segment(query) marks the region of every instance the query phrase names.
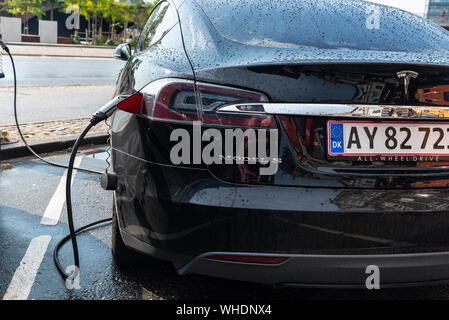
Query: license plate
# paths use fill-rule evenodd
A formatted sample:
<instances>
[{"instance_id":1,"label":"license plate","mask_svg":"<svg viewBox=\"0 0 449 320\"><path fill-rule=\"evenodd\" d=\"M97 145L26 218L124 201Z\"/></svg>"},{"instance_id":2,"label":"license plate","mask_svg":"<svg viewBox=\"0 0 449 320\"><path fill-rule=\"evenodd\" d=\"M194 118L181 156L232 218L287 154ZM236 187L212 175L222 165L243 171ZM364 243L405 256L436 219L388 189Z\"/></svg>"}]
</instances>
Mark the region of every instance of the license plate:
<instances>
[{"instance_id":1,"label":"license plate","mask_svg":"<svg viewBox=\"0 0 449 320\"><path fill-rule=\"evenodd\" d=\"M441 123L429 123L421 122L417 123L403 122L368 122L346 121L328 121L328 153L330 157L379 156L449 156L449 124Z\"/></svg>"}]
</instances>

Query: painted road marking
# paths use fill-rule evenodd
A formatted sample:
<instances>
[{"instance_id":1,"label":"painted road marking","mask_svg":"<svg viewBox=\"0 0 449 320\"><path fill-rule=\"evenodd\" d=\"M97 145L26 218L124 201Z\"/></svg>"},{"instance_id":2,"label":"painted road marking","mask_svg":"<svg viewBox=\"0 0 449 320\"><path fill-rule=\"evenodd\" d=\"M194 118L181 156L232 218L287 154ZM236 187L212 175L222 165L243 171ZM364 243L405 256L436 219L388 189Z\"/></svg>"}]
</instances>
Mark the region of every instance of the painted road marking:
<instances>
[{"instance_id":1,"label":"painted road marking","mask_svg":"<svg viewBox=\"0 0 449 320\"><path fill-rule=\"evenodd\" d=\"M67 170L66 170L60 181L58 186L45 211L40 224L46 225L53 226L58 224L65 202L66 183L67 175ZM74 166L78 168L81 163L82 157L76 157ZM72 186L76 175L77 170L73 170Z\"/></svg>"},{"instance_id":2,"label":"painted road marking","mask_svg":"<svg viewBox=\"0 0 449 320\"><path fill-rule=\"evenodd\" d=\"M25 255L19 265L3 298L3 300L27 300L35 280L37 273L42 262L52 237L49 234L32 239L25 254Z\"/></svg>"}]
</instances>

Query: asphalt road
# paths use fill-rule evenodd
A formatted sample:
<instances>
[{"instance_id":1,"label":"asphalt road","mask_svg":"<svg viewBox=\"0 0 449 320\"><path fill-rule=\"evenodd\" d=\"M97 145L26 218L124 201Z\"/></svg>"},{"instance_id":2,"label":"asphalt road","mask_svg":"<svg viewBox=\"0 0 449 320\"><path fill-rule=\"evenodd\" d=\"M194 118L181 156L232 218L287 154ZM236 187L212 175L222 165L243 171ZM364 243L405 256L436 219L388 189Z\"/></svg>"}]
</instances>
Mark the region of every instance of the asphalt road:
<instances>
[{"instance_id":1,"label":"asphalt road","mask_svg":"<svg viewBox=\"0 0 449 320\"><path fill-rule=\"evenodd\" d=\"M101 58L32 57L19 56L15 57L18 81L18 89L17 102L19 122L24 123L87 117L91 115L112 97L115 87L115 83L120 72L124 65L123 61ZM0 125L14 124L13 111L13 74L8 57L3 57L5 79L0 79Z\"/></svg>"},{"instance_id":2,"label":"asphalt road","mask_svg":"<svg viewBox=\"0 0 449 320\"><path fill-rule=\"evenodd\" d=\"M57 186L64 180L64 170L45 165L30 158L0 164L0 298L41 299L161 299L165 300L192 299L284 299L293 300L308 299L312 300L329 299L449 299L449 285L399 289L382 289L378 291L352 290L281 289L247 283L210 278L196 275L179 276L169 264L151 265L142 264L123 270L116 267L112 260L110 246L110 226L81 235L78 239L81 256L81 290L69 290L59 276L52 260L52 252L57 242L67 233L66 212L63 206L63 190ZM77 227L111 216L112 193L101 190L97 175L77 172L73 187L74 212ZM104 147L95 150L84 149L81 155L81 166L101 170L105 165ZM61 260L64 265L72 264L70 245L66 245L61 252ZM61 214L56 225L43 225L42 220L44 213L47 218L49 214ZM51 154L52 160L63 162L68 161L68 153Z\"/></svg>"},{"instance_id":3,"label":"asphalt road","mask_svg":"<svg viewBox=\"0 0 449 320\"><path fill-rule=\"evenodd\" d=\"M114 84L119 73L125 62L119 60L102 58L47 57L39 56L14 56L19 86L53 86L87 84ZM11 64L7 56L3 56L3 69L6 77L0 80L0 87L7 87L13 85L13 76Z\"/></svg>"}]
</instances>

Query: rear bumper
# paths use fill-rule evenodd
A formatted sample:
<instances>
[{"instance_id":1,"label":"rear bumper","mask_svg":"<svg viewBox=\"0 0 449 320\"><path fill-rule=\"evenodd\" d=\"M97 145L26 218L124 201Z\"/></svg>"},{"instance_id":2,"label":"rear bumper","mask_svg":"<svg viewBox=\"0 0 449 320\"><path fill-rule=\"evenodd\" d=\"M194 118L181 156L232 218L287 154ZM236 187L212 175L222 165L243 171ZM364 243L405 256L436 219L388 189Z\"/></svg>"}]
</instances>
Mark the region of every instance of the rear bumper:
<instances>
[{"instance_id":1,"label":"rear bumper","mask_svg":"<svg viewBox=\"0 0 449 320\"><path fill-rule=\"evenodd\" d=\"M365 287L367 265L377 265L380 269L380 282L382 287L449 281L449 189L393 190L370 190L265 186L234 184L219 180L207 170L156 165L126 156L126 166L113 166L120 178L120 186L116 192L117 205L120 227L125 242L129 247L152 256L173 262L180 275L192 273L230 279L287 286L322 286ZM251 253L255 255L274 255L290 258L280 265L261 265L209 260L208 255L217 254Z\"/></svg>"},{"instance_id":2,"label":"rear bumper","mask_svg":"<svg viewBox=\"0 0 449 320\"><path fill-rule=\"evenodd\" d=\"M449 189L431 190L360 190L263 186L251 186L227 183L219 180L206 170L188 169L148 164L136 160L127 167L133 168L134 173L118 174L123 183L117 191L117 206L121 230L154 247L163 250L193 257L209 252L249 252L271 254L355 255L406 254L440 252L449 252Z\"/></svg>"},{"instance_id":3,"label":"rear bumper","mask_svg":"<svg viewBox=\"0 0 449 320\"><path fill-rule=\"evenodd\" d=\"M373 265L379 267L380 288L420 285L449 281L449 251L441 253L390 255L288 255L288 260L278 265L265 265L208 260L208 256L224 253L208 253L198 256L186 265L178 270L180 274L192 273L228 279L284 286L317 287L334 287L365 288L367 279L372 272L366 273L367 267Z\"/></svg>"},{"instance_id":4,"label":"rear bumper","mask_svg":"<svg viewBox=\"0 0 449 320\"><path fill-rule=\"evenodd\" d=\"M196 274L226 279L282 286L315 287L366 288L366 280L371 273L367 273L367 266L378 266L379 272L380 288L425 285L449 281L449 252L422 253L416 254L355 255L335 255L275 254L253 253L209 252L193 257L159 249L137 239L122 230L122 237L127 245L142 253L158 258L172 262L180 275ZM266 257L285 257L287 261L274 265L270 265L212 260L210 256L230 255Z\"/></svg>"}]
</instances>

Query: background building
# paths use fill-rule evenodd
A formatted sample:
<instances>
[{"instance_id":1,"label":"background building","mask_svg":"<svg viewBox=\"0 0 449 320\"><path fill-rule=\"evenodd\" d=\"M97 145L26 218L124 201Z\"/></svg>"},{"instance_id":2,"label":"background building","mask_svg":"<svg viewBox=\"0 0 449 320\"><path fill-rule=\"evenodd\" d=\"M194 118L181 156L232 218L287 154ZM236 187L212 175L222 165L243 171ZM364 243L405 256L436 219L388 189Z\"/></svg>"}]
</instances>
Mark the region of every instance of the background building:
<instances>
[{"instance_id":1,"label":"background building","mask_svg":"<svg viewBox=\"0 0 449 320\"><path fill-rule=\"evenodd\" d=\"M429 0L428 5L427 14L427 18L438 24L442 25L443 26L449 26L449 0Z\"/></svg>"},{"instance_id":2,"label":"background building","mask_svg":"<svg viewBox=\"0 0 449 320\"><path fill-rule=\"evenodd\" d=\"M105 45L109 46L124 42L136 43L138 34L147 20L149 15L159 0L92 0L88 1L70 0L0 0L0 16L21 19L21 26L22 42L40 42L40 25L47 25L54 29L56 24L44 22L49 20L57 22L57 33L58 41L70 43L84 42L90 44Z\"/></svg>"}]
</instances>

